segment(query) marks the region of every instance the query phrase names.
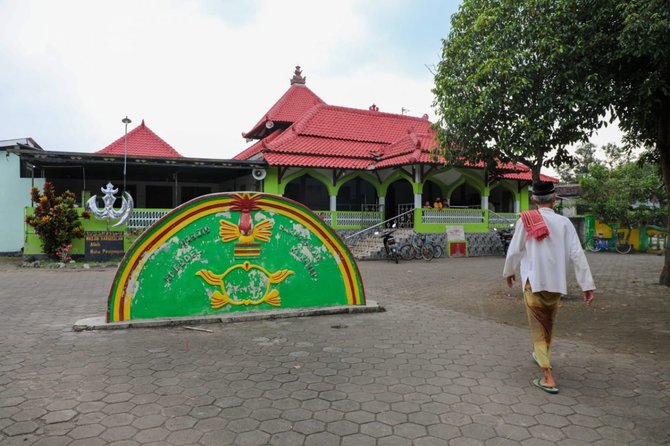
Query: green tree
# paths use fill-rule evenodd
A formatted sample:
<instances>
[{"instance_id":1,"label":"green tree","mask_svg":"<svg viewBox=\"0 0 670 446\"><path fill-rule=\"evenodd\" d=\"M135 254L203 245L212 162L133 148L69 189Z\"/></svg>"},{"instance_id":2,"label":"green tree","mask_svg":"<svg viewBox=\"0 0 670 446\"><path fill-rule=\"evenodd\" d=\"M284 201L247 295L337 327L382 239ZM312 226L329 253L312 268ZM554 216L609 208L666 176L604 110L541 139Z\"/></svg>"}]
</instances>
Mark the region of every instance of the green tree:
<instances>
[{"instance_id":1,"label":"green tree","mask_svg":"<svg viewBox=\"0 0 670 446\"><path fill-rule=\"evenodd\" d=\"M617 145L612 143L609 143L601 147L606 157L605 162L607 166L611 169L630 162L631 160L631 154L630 147L622 146Z\"/></svg>"},{"instance_id":2,"label":"green tree","mask_svg":"<svg viewBox=\"0 0 670 446\"><path fill-rule=\"evenodd\" d=\"M60 258L59 253L70 244L73 239L82 237L84 233L75 205L75 196L70 191L66 191L61 195L56 195L53 183L45 182L42 194L35 186L31 192L31 199L36 204L33 215L26 216L26 222L35 228L35 231L41 239L44 253L55 260ZM84 212L81 217L88 218L88 213Z\"/></svg>"},{"instance_id":3,"label":"green tree","mask_svg":"<svg viewBox=\"0 0 670 446\"><path fill-rule=\"evenodd\" d=\"M577 141L585 141L593 130L605 124L604 115L618 120L629 144L648 148L661 167L666 197L670 194L670 0L464 0L460 9L452 18L452 30L443 44L442 58L435 77L435 93L439 116L438 131L442 146L454 153L453 157L487 162L490 166L496 159L520 161L532 168L536 179L543 164L562 165L571 158L564 146ZM670 286L670 252L667 252L659 283ZM666 225L670 230L670 221L666 216Z\"/></svg>"},{"instance_id":4,"label":"green tree","mask_svg":"<svg viewBox=\"0 0 670 446\"><path fill-rule=\"evenodd\" d=\"M588 174L592 165L601 163L596 156L596 146L589 142L580 145L576 150L572 161L561 166L557 166L556 170L560 178L563 183L574 183L578 181L578 177L583 176Z\"/></svg>"},{"instance_id":5,"label":"green tree","mask_svg":"<svg viewBox=\"0 0 670 446\"><path fill-rule=\"evenodd\" d=\"M588 175L580 177L581 194L580 199L581 204L587 206L601 221L630 229L641 224L656 224L663 223L668 211L667 204L667 198L661 180L658 166L629 161L612 168L599 164L593 165Z\"/></svg>"},{"instance_id":6,"label":"green tree","mask_svg":"<svg viewBox=\"0 0 670 446\"><path fill-rule=\"evenodd\" d=\"M602 109L597 90L601 84L597 74L588 73L588 68L570 48L582 45L578 22L574 21L577 7L573 2L562 0L464 0L459 10L452 18L452 27L448 38L443 41L442 59L435 74L435 104L439 118L436 129L447 159L453 164L460 161L485 162L491 170L500 162L520 162L531 168L534 179L538 181L542 165L561 165L571 160L567 146L589 138L584 129L596 128L604 122L600 117Z\"/></svg>"}]
</instances>

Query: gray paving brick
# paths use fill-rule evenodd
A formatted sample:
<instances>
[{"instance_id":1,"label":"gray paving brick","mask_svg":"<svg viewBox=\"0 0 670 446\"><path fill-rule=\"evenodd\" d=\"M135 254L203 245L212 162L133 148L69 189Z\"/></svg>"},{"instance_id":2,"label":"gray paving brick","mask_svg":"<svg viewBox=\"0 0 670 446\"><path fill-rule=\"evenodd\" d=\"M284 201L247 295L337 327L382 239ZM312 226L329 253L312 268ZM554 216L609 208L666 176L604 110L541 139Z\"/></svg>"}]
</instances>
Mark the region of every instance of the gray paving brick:
<instances>
[{"instance_id":1,"label":"gray paving brick","mask_svg":"<svg viewBox=\"0 0 670 446\"><path fill-rule=\"evenodd\" d=\"M360 431L361 433L372 437L379 438L391 435L393 432L392 426L379 422L374 421L374 422L365 423L360 425Z\"/></svg>"},{"instance_id":2,"label":"gray paving brick","mask_svg":"<svg viewBox=\"0 0 670 446\"><path fill-rule=\"evenodd\" d=\"M230 431L224 430L217 430L203 434L199 441L199 443L205 446L228 446L234 444L234 440L236 436L236 434Z\"/></svg>"},{"instance_id":3,"label":"gray paving brick","mask_svg":"<svg viewBox=\"0 0 670 446\"><path fill-rule=\"evenodd\" d=\"M287 446L300 445L304 443L305 435L301 434L297 432L292 432L288 431L286 432L282 432L272 435L268 443L273 446Z\"/></svg>"},{"instance_id":4,"label":"gray paving brick","mask_svg":"<svg viewBox=\"0 0 670 446\"><path fill-rule=\"evenodd\" d=\"M31 270L37 281L25 271L0 269L0 298L0 334L10 339L0 347L0 444L43 445L206 445L269 444L274 445L337 444L341 446L409 444L418 446L471 444L480 445L626 445L643 446L667 443L670 432L666 422L670 389L657 378L668 368L668 351L613 352L616 343L590 344L563 330L562 322L590 310L596 327L617 309L607 304L587 310L579 306L573 283L561 310L554 355L561 393L548 396L529 385L530 378L538 372L529 359L528 335L519 295L504 288L496 272L501 259L474 258L399 265L368 262L362 264L368 298L382 302L389 312L371 315L347 315L209 326L213 333L194 333L172 328L107 332L74 333L68 328L78 315L95 314L107 297L98 284L111 282L112 270L67 273ZM641 300L659 299L653 269L655 257L602 255L592 266L596 275L605 273L617 287L597 278L603 296L629 293L631 318L619 326L622 333L629 329L649 330L653 323L640 326L640 316L634 315ZM452 311L489 300L519 313L519 327L495 323L496 314L474 311L476 318ZM48 293L58 287L67 287L68 293ZM48 306L35 296L48 296ZM47 313L46 308L66 308Z\"/></svg>"},{"instance_id":5,"label":"gray paving brick","mask_svg":"<svg viewBox=\"0 0 670 446\"><path fill-rule=\"evenodd\" d=\"M105 427L101 425L97 424L91 424L83 426L78 426L67 434L74 439L79 439L96 437L102 433L105 429Z\"/></svg>"},{"instance_id":6,"label":"gray paving brick","mask_svg":"<svg viewBox=\"0 0 670 446\"><path fill-rule=\"evenodd\" d=\"M137 433L137 429L131 426L121 426L119 427L114 427L106 429L99 437L105 440L111 442L123 440L130 439Z\"/></svg>"},{"instance_id":7,"label":"gray paving brick","mask_svg":"<svg viewBox=\"0 0 670 446\"><path fill-rule=\"evenodd\" d=\"M133 438L133 439L142 444L146 443L162 441L166 439L170 433L167 429L159 427L155 427L151 428L146 428L138 432Z\"/></svg>"},{"instance_id":8,"label":"gray paving brick","mask_svg":"<svg viewBox=\"0 0 670 446\"><path fill-rule=\"evenodd\" d=\"M14 436L26 434L29 434L36 431L39 427L38 424L32 421L22 421L14 423L3 429L4 433L9 436Z\"/></svg>"},{"instance_id":9,"label":"gray paving brick","mask_svg":"<svg viewBox=\"0 0 670 446\"><path fill-rule=\"evenodd\" d=\"M310 419L299 421L293 425L293 430L306 435L310 435L316 433L325 431L326 427L326 423L318 420Z\"/></svg>"},{"instance_id":10,"label":"gray paving brick","mask_svg":"<svg viewBox=\"0 0 670 446\"><path fill-rule=\"evenodd\" d=\"M339 446L340 442L340 438L336 435L329 432L321 432L313 434L307 436L304 444L307 446Z\"/></svg>"},{"instance_id":11,"label":"gray paving brick","mask_svg":"<svg viewBox=\"0 0 670 446\"><path fill-rule=\"evenodd\" d=\"M169 443L175 445L187 445L197 443L199 439L204 435L200 432L194 429L184 429L182 430L174 431L169 434L166 440Z\"/></svg>"},{"instance_id":12,"label":"gray paving brick","mask_svg":"<svg viewBox=\"0 0 670 446\"><path fill-rule=\"evenodd\" d=\"M75 440L70 443L69 442L69 446L103 446L110 443L107 442L99 438L89 438L87 439ZM126 441L121 441L119 442L113 442L116 443L121 443Z\"/></svg>"},{"instance_id":13,"label":"gray paving brick","mask_svg":"<svg viewBox=\"0 0 670 446\"><path fill-rule=\"evenodd\" d=\"M122 426L132 424L135 418L133 415L125 413L116 414L107 416L100 421L100 424L107 427Z\"/></svg>"}]
</instances>

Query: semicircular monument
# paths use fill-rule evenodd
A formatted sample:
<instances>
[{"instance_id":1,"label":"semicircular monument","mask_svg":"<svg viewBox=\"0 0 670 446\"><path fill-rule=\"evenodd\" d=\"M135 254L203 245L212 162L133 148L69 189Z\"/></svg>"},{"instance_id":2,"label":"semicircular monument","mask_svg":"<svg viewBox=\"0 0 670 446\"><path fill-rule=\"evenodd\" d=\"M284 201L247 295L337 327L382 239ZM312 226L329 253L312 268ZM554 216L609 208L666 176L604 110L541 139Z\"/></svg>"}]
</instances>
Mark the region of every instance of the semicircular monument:
<instances>
[{"instance_id":1,"label":"semicircular monument","mask_svg":"<svg viewBox=\"0 0 670 446\"><path fill-rule=\"evenodd\" d=\"M106 321L111 322L157 318L218 315L234 312L347 305L365 305L365 298L360 273L353 257L338 234L305 206L280 196L258 193L218 193L197 198L176 208L143 233L130 248L119 266L109 294Z\"/></svg>"}]
</instances>

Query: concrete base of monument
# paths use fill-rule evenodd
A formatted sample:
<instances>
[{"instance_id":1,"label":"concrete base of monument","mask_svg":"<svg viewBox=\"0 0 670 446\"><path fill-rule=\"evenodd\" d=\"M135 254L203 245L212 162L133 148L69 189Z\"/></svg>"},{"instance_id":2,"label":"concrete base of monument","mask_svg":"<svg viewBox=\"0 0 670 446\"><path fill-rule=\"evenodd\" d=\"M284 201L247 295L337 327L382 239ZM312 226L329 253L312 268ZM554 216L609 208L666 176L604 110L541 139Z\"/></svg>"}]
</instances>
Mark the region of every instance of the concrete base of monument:
<instances>
[{"instance_id":1,"label":"concrete base of monument","mask_svg":"<svg viewBox=\"0 0 670 446\"><path fill-rule=\"evenodd\" d=\"M207 324L228 323L289 318L341 314L372 313L385 311L384 307L373 301L369 301L364 305L348 305L325 307L318 307L249 312L220 315L196 316L173 318L140 319L127 321L106 323L104 316L87 318L79 320L72 326L74 331L125 329L132 328L145 328L178 326L198 324Z\"/></svg>"}]
</instances>

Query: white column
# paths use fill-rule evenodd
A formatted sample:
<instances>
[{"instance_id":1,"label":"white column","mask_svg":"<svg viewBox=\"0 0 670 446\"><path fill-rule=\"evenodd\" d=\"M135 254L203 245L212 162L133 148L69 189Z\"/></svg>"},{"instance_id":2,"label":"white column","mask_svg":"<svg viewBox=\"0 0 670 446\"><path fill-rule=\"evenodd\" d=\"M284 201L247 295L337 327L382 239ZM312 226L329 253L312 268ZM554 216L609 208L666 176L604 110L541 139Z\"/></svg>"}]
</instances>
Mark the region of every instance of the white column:
<instances>
[{"instance_id":1,"label":"white column","mask_svg":"<svg viewBox=\"0 0 670 446\"><path fill-rule=\"evenodd\" d=\"M380 212L385 212L385 196L380 196L378 199L378 203L380 208Z\"/></svg>"},{"instance_id":2,"label":"white column","mask_svg":"<svg viewBox=\"0 0 670 446\"><path fill-rule=\"evenodd\" d=\"M514 211L515 213L519 213L520 211L520 201L516 200L515 199L514 206Z\"/></svg>"},{"instance_id":3,"label":"white column","mask_svg":"<svg viewBox=\"0 0 670 446\"><path fill-rule=\"evenodd\" d=\"M422 200L422 195L420 194L414 194L414 207L418 209L419 209L422 207L422 203L421 198Z\"/></svg>"},{"instance_id":4,"label":"white column","mask_svg":"<svg viewBox=\"0 0 670 446\"><path fill-rule=\"evenodd\" d=\"M481 209L488 209L488 198L490 197L482 195L481 198Z\"/></svg>"},{"instance_id":5,"label":"white column","mask_svg":"<svg viewBox=\"0 0 670 446\"><path fill-rule=\"evenodd\" d=\"M336 195L331 195L330 198L330 211L336 211L337 205L337 199Z\"/></svg>"}]
</instances>

